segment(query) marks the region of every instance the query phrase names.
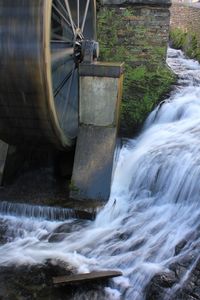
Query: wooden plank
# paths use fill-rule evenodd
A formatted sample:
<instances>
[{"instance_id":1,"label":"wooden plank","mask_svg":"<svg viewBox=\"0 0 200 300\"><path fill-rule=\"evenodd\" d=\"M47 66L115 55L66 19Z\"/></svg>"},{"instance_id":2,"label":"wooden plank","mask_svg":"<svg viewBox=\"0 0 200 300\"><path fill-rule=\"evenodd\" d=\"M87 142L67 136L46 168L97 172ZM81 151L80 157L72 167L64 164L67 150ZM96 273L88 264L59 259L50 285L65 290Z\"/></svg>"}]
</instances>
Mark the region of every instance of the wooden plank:
<instances>
[{"instance_id":1,"label":"wooden plank","mask_svg":"<svg viewBox=\"0 0 200 300\"><path fill-rule=\"evenodd\" d=\"M53 277L53 283L57 285L58 284L80 284L85 282L92 281L102 280L109 279L115 277L121 276L123 275L122 272L109 270L110 271L96 271L88 273L80 274L78 274L67 276Z\"/></svg>"}]
</instances>

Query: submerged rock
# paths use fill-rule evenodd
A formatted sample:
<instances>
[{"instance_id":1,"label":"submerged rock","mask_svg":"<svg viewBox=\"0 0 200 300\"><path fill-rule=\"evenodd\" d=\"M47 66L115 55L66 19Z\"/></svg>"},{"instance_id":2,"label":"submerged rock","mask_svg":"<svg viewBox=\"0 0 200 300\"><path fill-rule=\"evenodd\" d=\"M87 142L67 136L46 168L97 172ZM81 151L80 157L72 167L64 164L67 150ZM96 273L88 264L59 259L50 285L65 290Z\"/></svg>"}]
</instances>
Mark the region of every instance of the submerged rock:
<instances>
[{"instance_id":1,"label":"submerged rock","mask_svg":"<svg viewBox=\"0 0 200 300\"><path fill-rule=\"evenodd\" d=\"M29 265L18 266L0 267L0 300L23 300L42 299L46 300L55 299L59 300L65 298L56 298L56 295L53 299L52 296L58 292L54 288L52 278L54 276L69 275L73 273L71 272L70 267L58 262L55 266L55 262L47 261L45 264L28 266Z\"/></svg>"},{"instance_id":2,"label":"submerged rock","mask_svg":"<svg viewBox=\"0 0 200 300\"><path fill-rule=\"evenodd\" d=\"M200 299L200 257L198 260L194 253L181 258L183 259L170 265L171 272L167 273L161 273L154 276L149 284L146 289L146 300L158 300L162 299L171 300L195 300Z\"/></svg>"},{"instance_id":3,"label":"submerged rock","mask_svg":"<svg viewBox=\"0 0 200 300\"><path fill-rule=\"evenodd\" d=\"M0 267L0 300L72 300L79 299L77 300L95 299L108 300L105 288L108 280L102 278L99 282L91 281L64 286L55 285L52 278L58 278L64 276L69 276L76 273L67 263L60 261L47 260L45 264L36 265L8 266Z\"/></svg>"},{"instance_id":4,"label":"submerged rock","mask_svg":"<svg viewBox=\"0 0 200 300\"><path fill-rule=\"evenodd\" d=\"M6 235L7 231L7 225L5 221L1 219L0 220L0 245L5 244L8 240L7 233Z\"/></svg>"},{"instance_id":5,"label":"submerged rock","mask_svg":"<svg viewBox=\"0 0 200 300\"><path fill-rule=\"evenodd\" d=\"M182 240L181 242L176 245L175 250L175 255L181 254L180 253L183 249L187 243L187 240L183 239L185 240Z\"/></svg>"},{"instance_id":6,"label":"submerged rock","mask_svg":"<svg viewBox=\"0 0 200 300\"><path fill-rule=\"evenodd\" d=\"M165 273L156 274L152 279L150 283L147 288L146 295L146 300L159 300L163 299L166 294L168 294L168 289L178 282L178 281L174 273L175 272L163 272Z\"/></svg>"}]
</instances>

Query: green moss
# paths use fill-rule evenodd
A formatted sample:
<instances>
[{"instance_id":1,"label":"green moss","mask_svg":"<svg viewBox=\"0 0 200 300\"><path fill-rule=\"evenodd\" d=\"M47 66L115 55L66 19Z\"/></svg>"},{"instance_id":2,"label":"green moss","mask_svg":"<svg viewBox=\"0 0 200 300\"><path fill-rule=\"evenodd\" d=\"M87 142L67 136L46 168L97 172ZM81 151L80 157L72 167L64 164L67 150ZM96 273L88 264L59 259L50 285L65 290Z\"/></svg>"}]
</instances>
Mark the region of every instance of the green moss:
<instances>
[{"instance_id":1,"label":"green moss","mask_svg":"<svg viewBox=\"0 0 200 300\"><path fill-rule=\"evenodd\" d=\"M121 131L123 135L129 136L134 134L141 126L146 117L153 108L169 90L172 84L175 80L175 77L166 65L165 61L166 55L166 44L152 42L152 34L151 29L146 23L146 17L142 16L140 11L127 6L126 9L117 11L115 8L101 8L98 14L97 24L98 34L98 40L100 44L100 60L104 61L125 62L125 72L123 90L121 121Z\"/></svg>"},{"instance_id":2,"label":"green moss","mask_svg":"<svg viewBox=\"0 0 200 300\"><path fill-rule=\"evenodd\" d=\"M200 45L199 45L197 37L195 33L191 31L185 32L182 30L178 28L174 29L171 29L170 34L170 39L174 48L178 49L182 49L186 54L188 56L191 58L198 59L196 60L200 61Z\"/></svg>"},{"instance_id":3,"label":"green moss","mask_svg":"<svg viewBox=\"0 0 200 300\"><path fill-rule=\"evenodd\" d=\"M129 67L125 75L124 90L123 102L122 107L122 132L129 135L136 132L140 128L147 116L158 103L161 99L169 90L171 86L175 80L175 76L169 68L162 64L161 64L152 69L146 68L142 66L134 69Z\"/></svg>"},{"instance_id":4,"label":"green moss","mask_svg":"<svg viewBox=\"0 0 200 300\"><path fill-rule=\"evenodd\" d=\"M71 182L69 184L69 190L73 192L78 192L79 190L79 189L71 179Z\"/></svg>"}]
</instances>

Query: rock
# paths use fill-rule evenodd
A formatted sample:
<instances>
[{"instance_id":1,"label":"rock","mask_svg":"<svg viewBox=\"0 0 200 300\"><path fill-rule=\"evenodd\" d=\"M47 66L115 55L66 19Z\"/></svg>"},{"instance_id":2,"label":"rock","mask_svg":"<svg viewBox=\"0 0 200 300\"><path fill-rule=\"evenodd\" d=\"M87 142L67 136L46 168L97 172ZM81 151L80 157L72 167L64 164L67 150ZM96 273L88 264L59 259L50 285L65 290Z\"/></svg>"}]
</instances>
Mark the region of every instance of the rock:
<instances>
[{"instance_id":1,"label":"rock","mask_svg":"<svg viewBox=\"0 0 200 300\"><path fill-rule=\"evenodd\" d=\"M53 277L57 277L68 276L75 274L75 270L74 270L67 264L62 261L49 259L45 264L36 265L28 266L30 265L0 267L0 300L72 300L77 299L81 300L88 299L94 299L107 300L107 296L104 287L106 286L106 282L97 283L96 281L92 282L83 283L79 288L70 285L66 286L54 286L53 281Z\"/></svg>"},{"instance_id":2,"label":"rock","mask_svg":"<svg viewBox=\"0 0 200 300\"><path fill-rule=\"evenodd\" d=\"M65 299L56 297L52 298L52 294L57 293L54 289L52 281L52 276L60 276L73 274L72 273L69 266L68 267L59 261L55 262L48 260L45 264L29 266L25 265L18 267L14 266L4 267L0 267L0 300L22 300L45 299L43 300L53 299L60 300L58 299Z\"/></svg>"},{"instance_id":3,"label":"rock","mask_svg":"<svg viewBox=\"0 0 200 300\"><path fill-rule=\"evenodd\" d=\"M49 244L50 243L59 242L63 241L66 237L66 234L64 233L54 233L50 235L48 239Z\"/></svg>"},{"instance_id":4,"label":"rock","mask_svg":"<svg viewBox=\"0 0 200 300\"><path fill-rule=\"evenodd\" d=\"M175 250L175 255L181 254L180 253L187 243L187 239L186 241L185 239L183 240L176 245Z\"/></svg>"},{"instance_id":5,"label":"rock","mask_svg":"<svg viewBox=\"0 0 200 300\"><path fill-rule=\"evenodd\" d=\"M187 268L183 266L182 266L177 262L173 263L169 266L169 269L173 271L175 274L175 276L178 277L176 278L180 280L185 273L187 272Z\"/></svg>"},{"instance_id":6,"label":"rock","mask_svg":"<svg viewBox=\"0 0 200 300\"><path fill-rule=\"evenodd\" d=\"M8 239L6 234L7 232L7 226L6 222L2 219L0 219L0 245L2 245L6 243Z\"/></svg>"},{"instance_id":7,"label":"rock","mask_svg":"<svg viewBox=\"0 0 200 300\"><path fill-rule=\"evenodd\" d=\"M174 274L173 272L165 273L167 272L163 273L162 273L154 276L153 281L155 285L160 286L164 288L171 288L176 282L177 284L177 279Z\"/></svg>"},{"instance_id":8,"label":"rock","mask_svg":"<svg viewBox=\"0 0 200 300\"><path fill-rule=\"evenodd\" d=\"M191 252L175 262L170 265L169 267L172 272L167 273L157 274L153 277L146 289L146 300L158 300L166 298L172 300L200 300L200 258L196 261L198 253L194 252ZM173 292L172 288L177 284L175 283L180 283ZM191 268L191 271L186 278L184 276ZM169 294L169 298L165 297ZM182 280L185 278L185 281Z\"/></svg>"},{"instance_id":9,"label":"rock","mask_svg":"<svg viewBox=\"0 0 200 300\"><path fill-rule=\"evenodd\" d=\"M169 292L165 289L168 289L178 282L174 272L163 272L165 273L156 274L152 279L146 289L146 300L159 300L164 298L164 294L165 295Z\"/></svg>"},{"instance_id":10,"label":"rock","mask_svg":"<svg viewBox=\"0 0 200 300\"><path fill-rule=\"evenodd\" d=\"M70 233L76 231L77 231L83 228L83 224L87 223L86 222L82 220L76 220L72 222L67 222L60 225L58 227L54 229L53 233L59 234L60 233Z\"/></svg>"}]
</instances>

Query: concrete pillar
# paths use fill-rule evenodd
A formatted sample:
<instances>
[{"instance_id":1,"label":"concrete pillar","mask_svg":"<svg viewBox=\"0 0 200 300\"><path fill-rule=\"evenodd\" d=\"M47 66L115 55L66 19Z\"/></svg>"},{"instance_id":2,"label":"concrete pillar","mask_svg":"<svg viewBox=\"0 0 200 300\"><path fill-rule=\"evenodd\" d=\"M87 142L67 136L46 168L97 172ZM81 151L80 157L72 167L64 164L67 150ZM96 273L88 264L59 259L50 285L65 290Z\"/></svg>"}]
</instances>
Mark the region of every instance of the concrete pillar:
<instances>
[{"instance_id":1,"label":"concrete pillar","mask_svg":"<svg viewBox=\"0 0 200 300\"><path fill-rule=\"evenodd\" d=\"M93 200L107 201L110 194L110 190L112 174L113 160L116 144L120 105L122 92L123 71L124 67L123 64L115 63L98 63L91 64L82 64L79 71L80 77L80 91L79 119L80 125L77 141L74 165L72 177L70 197L75 199L82 200L86 199Z\"/></svg>"},{"instance_id":2,"label":"concrete pillar","mask_svg":"<svg viewBox=\"0 0 200 300\"><path fill-rule=\"evenodd\" d=\"M8 151L8 144L7 144L4 142L0 140L0 187L2 184L3 178L5 165Z\"/></svg>"}]
</instances>

